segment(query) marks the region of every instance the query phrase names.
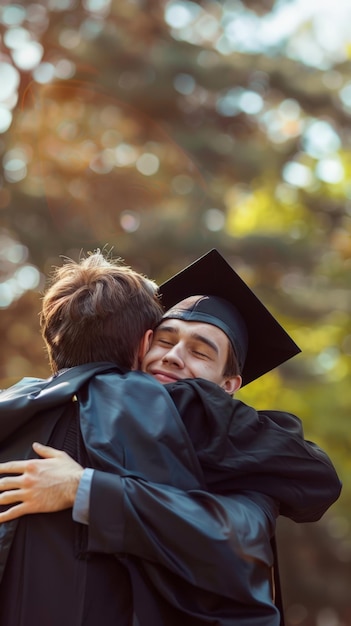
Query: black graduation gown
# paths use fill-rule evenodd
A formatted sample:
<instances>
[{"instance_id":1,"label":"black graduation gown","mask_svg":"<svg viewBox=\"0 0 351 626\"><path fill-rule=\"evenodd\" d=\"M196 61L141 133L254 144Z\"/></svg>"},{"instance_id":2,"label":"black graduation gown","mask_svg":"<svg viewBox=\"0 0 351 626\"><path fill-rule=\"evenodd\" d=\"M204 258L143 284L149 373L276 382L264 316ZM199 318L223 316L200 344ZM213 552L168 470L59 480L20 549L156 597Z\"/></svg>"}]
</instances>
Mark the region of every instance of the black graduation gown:
<instances>
[{"instance_id":1,"label":"black graduation gown","mask_svg":"<svg viewBox=\"0 0 351 626\"><path fill-rule=\"evenodd\" d=\"M188 432L209 488L212 492L226 494L240 490L253 490L270 496L279 502L279 513L297 522L316 522L338 498L341 490L341 483L329 456L314 443L305 439L301 420L295 415L283 411L263 410L258 411L238 400L234 399L213 383L203 380L193 379L166 385Z\"/></svg>"},{"instance_id":2,"label":"black graduation gown","mask_svg":"<svg viewBox=\"0 0 351 626\"><path fill-rule=\"evenodd\" d=\"M0 588L0 626L68 626L106 624L117 624L121 626L133 626L133 604L132 589L128 570L112 555L87 553L87 527L72 520L72 510L64 510L56 513L28 515L18 520L15 536L10 549ZM76 460L84 465L86 461L79 431L78 403L70 402L60 413L60 417L52 431L48 444L65 451Z\"/></svg>"},{"instance_id":3,"label":"black graduation gown","mask_svg":"<svg viewBox=\"0 0 351 626\"><path fill-rule=\"evenodd\" d=\"M204 481L198 461L178 416L164 400L154 403L155 384L138 373L129 373L119 377L104 374L95 376L88 386L83 384L85 380L105 367L75 368L55 382L29 382L26 391L13 388L0 404L0 442L22 424L21 435L32 416L40 407L47 415L40 425L48 428L48 411L59 402L64 402L78 391L82 433L91 466L101 469L94 474L88 544L88 551L100 553L126 553L138 605L147 600L149 615L153 614L153 621L145 621L145 611L139 617L140 623L165 625L176 624L181 610L184 625L184 615L188 615L189 624L256 624L274 626L279 619L270 598L268 571L272 563L268 540L274 529L274 503L264 496L237 493L235 497L213 496L204 491ZM340 489L331 464L324 460L323 472L331 475L327 508ZM3 547L9 542L10 531L2 533ZM142 406L136 400L142 379ZM23 447L17 444L17 458L23 457ZM30 441L46 438L34 436L30 423ZM110 420L96 420L99 412ZM131 423L129 415L135 411L137 415ZM198 622L196 615L209 615ZM181 494L171 484L187 491ZM119 474L110 478L106 472ZM145 405L149 418L144 418ZM119 466L122 457L124 467ZM123 502L123 514L119 507Z\"/></svg>"}]
</instances>

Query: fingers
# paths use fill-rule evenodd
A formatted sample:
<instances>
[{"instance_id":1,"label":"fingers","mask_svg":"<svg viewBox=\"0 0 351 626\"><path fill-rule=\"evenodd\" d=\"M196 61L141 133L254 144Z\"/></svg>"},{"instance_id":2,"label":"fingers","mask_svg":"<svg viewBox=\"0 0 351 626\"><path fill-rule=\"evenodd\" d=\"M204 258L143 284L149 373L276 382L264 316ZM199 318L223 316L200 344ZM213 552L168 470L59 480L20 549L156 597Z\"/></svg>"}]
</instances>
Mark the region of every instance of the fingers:
<instances>
[{"instance_id":1,"label":"fingers","mask_svg":"<svg viewBox=\"0 0 351 626\"><path fill-rule=\"evenodd\" d=\"M0 464L0 505L8 505L12 508L0 514L0 523L33 513L41 513L52 512L69 508L73 506L81 477L84 470L77 462L64 452L35 442L32 448L43 458L29 459L25 461L11 461ZM5 474L2 478L1 473Z\"/></svg>"},{"instance_id":2,"label":"fingers","mask_svg":"<svg viewBox=\"0 0 351 626\"><path fill-rule=\"evenodd\" d=\"M29 459L27 460L15 461L11 461L0 463L0 474L23 474L26 472L32 472L36 468L38 463L41 459ZM0 476L0 482L2 479ZM60 454L65 454L64 452Z\"/></svg>"},{"instance_id":3,"label":"fingers","mask_svg":"<svg viewBox=\"0 0 351 626\"><path fill-rule=\"evenodd\" d=\"M10 474L14 473L17 474L21 474L25 471L27 467L28 461L7 461L9 462L0 463L0 474Z\"/></svg>"},{"instance_id":4,"label":"fingers","mask_svg":"<svg viewBox=\"0 0 351 626\"><path fill-rule=\"evenodd\" d=\"M34 442L32 445L33 450L40 456L43 458L58 458L63 456L66 454L62 450L58 450L49 446L44 445L37 442Z\"/></svg>"},{"instance_id":5,"label":"fingers","mask_svg":"<svg viewBox=\"0 0 351 626\"><path fill-rule=\"evenodd\" d=\"M0 513L0 524L14 519L25 515L27 512L25 503L20 503L17 505L13 506L6 511Z\"/></svg>"},{"instance_id":6,"label":"fingers","mask_svg":"<svg viewBox=\"0 0 351 626\"><path fill-rule=\"evenodd\" d=\"M22 504L23 502L23 495L21 490L19 489L13 489L15 490L4 491L6 492L0 494L0 505L8 505L21 502Z\"/></svg>"},{"instance_id":7,"label":"fingers","mask_svg":"<svg viewBox=\"0 0 351 626\"><path fill-rule=\"evenodd\" d=\"M0 463L0 474L21 474L31 467L34 460L31 459L26 461L11 461ZM46 446L35 441L32 445L33 449L40 457L45 458L59 458L68 457L68 455L64 452L48 446Z\"/></svg>"},{"instance_id":8,"label":"fingers","mask_svg":"<svg viewBox=\"0 0 351 626\"><path fill-rule=\"evenodd\" d=\"M15 490L19 489L21 485L22 481L22 475L18 475L20 476L8 476L1 478L0 479L0 492L1 492L14 489Z\"/></svg>"}]
</instances>

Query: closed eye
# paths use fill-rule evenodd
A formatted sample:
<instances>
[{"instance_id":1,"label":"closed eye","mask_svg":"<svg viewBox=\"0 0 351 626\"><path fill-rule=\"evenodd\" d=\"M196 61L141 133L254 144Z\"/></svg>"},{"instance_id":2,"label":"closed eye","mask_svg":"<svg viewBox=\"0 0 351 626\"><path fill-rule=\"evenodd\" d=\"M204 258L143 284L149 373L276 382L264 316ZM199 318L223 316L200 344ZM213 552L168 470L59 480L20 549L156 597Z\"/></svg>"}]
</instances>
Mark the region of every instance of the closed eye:
<instances>
[{"instance_id":1,"label":"closed eye","mask_svg":"<svg viewBox=\"0 0 351 626\"><path fill-rule=\"evenodd\" d=\"M203 353L197 350L193 350L193 354L194 354L199 357L203 358L210 359L210 357L207 353Z\"/></svg>"},{"instance_id":2,"label":"closed eye","mask_svg":"<svg viewBox=\"0 0 351 626\"><path fill-rule=\"evenodd\" d=\"M158 340L157 338L158 343L164 346L171 347L174 345L173 343L164 339L159 338Z\"/></svg>"}]
</instances>

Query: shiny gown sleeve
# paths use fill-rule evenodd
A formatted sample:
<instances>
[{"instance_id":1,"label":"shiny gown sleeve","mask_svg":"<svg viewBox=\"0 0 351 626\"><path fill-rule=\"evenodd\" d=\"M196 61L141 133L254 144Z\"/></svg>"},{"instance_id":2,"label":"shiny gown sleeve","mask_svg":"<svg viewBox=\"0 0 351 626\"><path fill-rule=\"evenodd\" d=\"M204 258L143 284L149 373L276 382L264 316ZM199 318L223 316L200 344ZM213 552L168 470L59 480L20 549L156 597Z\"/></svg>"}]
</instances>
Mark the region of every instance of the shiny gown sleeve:
<instances>
[{"instance_id":1,"label":"shiny gown sleeve","mask_svg":"<svg viewBox=\"0 0 351 626\"><path fill-rule=\"evenodd\" d=\"M278 612L272 600L271 569L273 562L270 539L274 526L274 503L268 498L249 493L217 497L202 491L181 492L177 489L132 478L122 478L96 471L93 480L88 550L111 553L130 559L148 588L147 602L152 604L151 600L157 593L157 609L167 616L159 622L163 624L221 624L254 624L258 615L262 626L277 626L279 622ZM134 590L136 599L135 606L140 608L137 595L140 588L137 584ZM158 623L155 617L152 624Z\"/></svg>"},{"instance_id":2,"label":"shiny gown sleeve","mask_svg":"<svg viewBox=\"0 0 351 626\"><path fill-rule=\"evenodd\" d=\"M341 483L334 466L327 453L314 443L305 439L302 422L297 416L283 411L262 410L258 411L237 399L233 399L215 384L199 379L180 381L166 386L181 415L201 465L209 490L218 493L229 493L238 489L253 490L270 496L279 502L280 514L299 522L310 522L318 520L339 497L341 489Z\"/></svg>"},{"instance_id":3,"label":"shiny gown sleeve","mask_svg":"<svg viewBox=\"0 0 351 626\"><path fill-rule=\"evenodd\" d=\"M270 498L250 493L239 493L232 496L216 496L201 490L182 491L176 488L130 477L117 477L111 474L95 471L92 484L90 510L89 539L88 550L109 553L126 553L160 565L194 585L210 591L216 591L225 596L246 599L249 593L248 582L256 570L261 569L265 576L269 578L269 569L272 565L270 542L274 527L276 509Z\"/></svg>"},{"instance_id":4,"label":"shiny gown sleeve","mask_svg":"<svg viewBox=\"0 0 351 626\"><path fill-rule=\"evenodd\" d=\"M274 500L266 496L249 492L218 496L208 493L198 461L185 429L166 390L149 377L140 378L138 387L130 384L134 377L129 374L117 380L98 376L85 388L79 392L82 432L86 449L95 468L91 491L88 550L136 558L147 573L147 578L163 599L182 610L196 603L183 592L178 598L174 591L186 584L203 593L216 594L224 601L242 606L260 606L274 620L277 613L272 601L271 586L271 567L273 562L270 541L275 528L276 506ZM101 419L105 413L109 415L109 420ZM100 419L90 419L99 414ZM279 622L267 621L270 625Z\"/></svg>"},{"instance_id":5,"label":"shiny gown sleeve","mask_svg":"<svg viewBox=\"0 0 351 626\"><path fill-rule=\"evenodd\" d=\"M231 626L235 623L255 626L259 617L260 626L275 626L279 624L278 612L272 600L271 579L272 556L270 539L274 531L276 511L274 499L250 492L216 496L207 492L202 470L186 430L166 390L151 378L136 372L117 376L113 366L100 366L74 369L56 381L43 381L5 395L3 404L4 436L18 432L23 433L23 427L40 410L43 422L47 423L47 411L69 400L76 392L80 403L81 430L91 467L95 468L90 504L89 551L114 554L127 562L135 585L136 606L143 608L147 601L152 623L147 612L138 616L141 625L194 626L213 623L219 626Z\"/></svg>"}]
</instances>

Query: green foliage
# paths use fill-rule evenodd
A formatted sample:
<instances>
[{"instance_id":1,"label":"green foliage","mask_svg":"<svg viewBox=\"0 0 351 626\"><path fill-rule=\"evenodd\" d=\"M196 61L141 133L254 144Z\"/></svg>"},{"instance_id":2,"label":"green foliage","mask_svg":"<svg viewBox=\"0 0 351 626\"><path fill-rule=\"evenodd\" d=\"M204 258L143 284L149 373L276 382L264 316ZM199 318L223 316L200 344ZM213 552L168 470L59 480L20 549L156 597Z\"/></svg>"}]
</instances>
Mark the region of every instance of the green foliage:
<instances>
[{"instance_id":1,"label":"green foliage","mask_svg":"<svg viewBox=\"0 0 351 626\"><path fill-rule=\"evenodd\" d=\"M179 2L118 0L80 3L67 1L27 5L3 3L0 9L0 32L4 49L0 67L0 85L11 84L3 78L4 62L17 71L12 94L0 97L0 102L12 116L11 126L0 134L0 326L1 330L0 387L7 386L25 374L47 376L48 366L38 324L40 295L51 267L60 263L60 254L78 259L80 252L106 246L130 265L161 282L212 247L217 247L299 343L303 354L239 392L239 397L259 408L281 408L301 416L307 437L319 443L331 455L344 483L343 496L330 513L350 521L351 373L351 224L350 197L351 150L349 127L351 111L349 49L340 32L338 48L324 46L313 13L291 29L289 37L278 39L279 27L263 42L259 35L284 8L284 2ZM28 41L42 45L42 57L28 68L29 55L18 56L22 33L15 28L23 28ZM297 618L292 610L291 624L317 624ZM307 597L297 602L308 605ZM334 14L333 28L339 25Z\"/></svg>"}]
</instances>

